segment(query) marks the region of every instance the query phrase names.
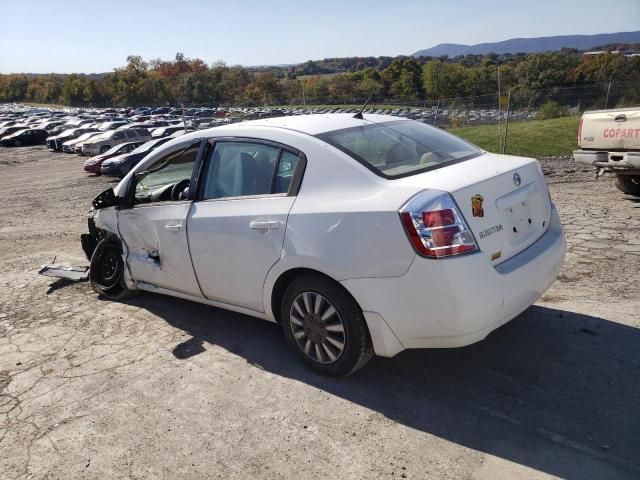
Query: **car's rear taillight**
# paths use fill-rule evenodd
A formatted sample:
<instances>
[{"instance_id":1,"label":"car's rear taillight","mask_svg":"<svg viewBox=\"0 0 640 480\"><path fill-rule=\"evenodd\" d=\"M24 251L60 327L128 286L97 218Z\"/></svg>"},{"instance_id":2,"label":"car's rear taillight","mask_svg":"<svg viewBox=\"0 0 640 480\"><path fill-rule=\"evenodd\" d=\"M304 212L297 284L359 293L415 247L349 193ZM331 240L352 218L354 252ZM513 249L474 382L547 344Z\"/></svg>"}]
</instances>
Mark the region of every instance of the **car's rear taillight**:
<instances>
[{"instance_id":1,"label":"car's rear taillight","mask_svg":"<svg viewBox=\"0 0 640 480\"><path fill-rule=\"evenodd\" d=\"M427 190L415 196L401 208L399 212L401 219L411 243L418 254L431 258L439 258L473 252L479 249L474 237L465 220L452 197L447 193L431 190Z\"/></svg>"},{"instance_id":2,"label":"car's rear taillight","mask_svg":"<svg viewBox=\"0 0 640 480\"><path fill-rule=\"evenodd\" d=\"M577 135L577 143L579 147L581 144L581 135L583 123L583 118L581 118L579 124Z\"/></svg>"}]
</instances>

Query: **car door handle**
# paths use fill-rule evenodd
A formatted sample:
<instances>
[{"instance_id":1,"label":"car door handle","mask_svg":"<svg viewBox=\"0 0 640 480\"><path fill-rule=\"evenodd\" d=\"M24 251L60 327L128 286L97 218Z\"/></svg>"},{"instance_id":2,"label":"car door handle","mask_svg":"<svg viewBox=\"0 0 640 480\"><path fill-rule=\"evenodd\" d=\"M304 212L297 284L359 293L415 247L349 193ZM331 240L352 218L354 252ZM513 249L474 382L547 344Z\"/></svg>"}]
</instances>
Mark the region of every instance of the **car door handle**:
<instances>
[{"instance_id":1,"label":"car door handle","mask_svg":"<svg viewBox=\"0 0 640 480\"><path fill-rule=\"evenodd\" d=\"M165 226L165 230L172 231L181 231L183 227L182 224L168 224L166 225Z\"/></svg>"},{"instance_id":2,"label":"car door handle","mask_svg":"<svg viewBox=\"0 0 640 480\"><path fill-rule=\"evenodd\" d=\"M280 223L277 221L252 221L249 225L251 229L255 229L266 230L277 229L280 227Z\"/></svg>"}]
</instances>

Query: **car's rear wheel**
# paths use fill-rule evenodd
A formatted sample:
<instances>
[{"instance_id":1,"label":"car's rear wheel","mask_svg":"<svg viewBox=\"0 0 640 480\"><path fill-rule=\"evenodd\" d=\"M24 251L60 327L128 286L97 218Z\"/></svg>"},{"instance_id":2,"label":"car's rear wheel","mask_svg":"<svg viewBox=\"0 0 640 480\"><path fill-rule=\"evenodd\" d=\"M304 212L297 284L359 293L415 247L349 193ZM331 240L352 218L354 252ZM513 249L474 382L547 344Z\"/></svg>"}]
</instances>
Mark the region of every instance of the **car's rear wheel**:
<instances>
[{"instance_id":1,"label":"car's rear wheel","mask_svg":"<svg viewBox=\"0 0 640 480\"><path fill-rule=\"evenodd\" d=\"M136 293L128 288L124 281L124 270L125 266L122 257L120 246L112 241L106 239L99 242L92 254L89 273L89 278L92 289L97 293L113 300L121 300L129 297Z\"/></svg>"},{"instance_id":2,"label":"car's rear wheel","mask_svg":"<svg viewBox=\"0 0 640 480\"><path fill-rule=\"evenodd\" d=\"M334 282L319 275L308 274L296 278L285 291L281 306L281 321L287 343L312 369L321 374L333 376L343 376L352 373L365 365L373 356L373 349L367 327L361 310L353 298L340 286Z\"/></svg>"},{"instance_id":3,"label":"car's rear wheel","mask_svg":"<svg viewBox=\"0 0 640 480\"><path fill-rule=\"evenodd\" d=\"M627 194L635 195L636 196L640 196L640 175L616 175L616 187L621 191Z\"/></svg>"},{"instance_id":4,"label":"car's rear wheel","mask_svg":"<svg viewBox=\"0 0 640 480\"><path fill-rule=\"evenodd\" d=\"M99 153L102 154L106 152L106 151L110 149L110 146L106 145L105 145L101 147L100 148Z\"/></svg>"}]
</instances>

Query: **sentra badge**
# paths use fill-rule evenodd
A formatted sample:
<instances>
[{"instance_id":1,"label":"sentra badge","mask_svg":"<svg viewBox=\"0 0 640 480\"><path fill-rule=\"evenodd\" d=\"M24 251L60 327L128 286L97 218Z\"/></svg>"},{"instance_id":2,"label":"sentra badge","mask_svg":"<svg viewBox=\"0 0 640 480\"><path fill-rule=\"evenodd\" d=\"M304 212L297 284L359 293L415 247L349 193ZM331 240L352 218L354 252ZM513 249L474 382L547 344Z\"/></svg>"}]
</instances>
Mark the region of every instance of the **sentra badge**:
<instances>
[{"instance_id":1,"label":"sentra badge","mask_svg":"<svg viewBox=\"0 0 640 480\"><path fill-rule=\"evenodd\" d=\"M478 194L475 194L471 199L472 213L474 217L484 217L483 203L484 199L482 195Z\"/></svg>"}]
</instances>

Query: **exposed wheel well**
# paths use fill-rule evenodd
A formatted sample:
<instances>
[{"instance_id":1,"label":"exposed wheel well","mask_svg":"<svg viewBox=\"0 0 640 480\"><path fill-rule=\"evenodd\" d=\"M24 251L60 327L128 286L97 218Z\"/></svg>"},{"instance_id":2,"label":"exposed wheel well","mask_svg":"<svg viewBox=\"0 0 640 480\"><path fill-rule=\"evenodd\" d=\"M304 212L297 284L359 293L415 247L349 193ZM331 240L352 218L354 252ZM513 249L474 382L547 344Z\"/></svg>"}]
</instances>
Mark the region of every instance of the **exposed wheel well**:
<instances>
[{"instance_id":1,"label":"exposed wheel well","mask_svg":"<svg viewBox=\"0 0 640 480\"><path fill-rule=\"evenodd\" d=\"M347 293L352 299L353 297L351 294L344 286L334 279L327 275L316 270L305 268L294 268L283 273L276 281L273 288L271 296L271 306L274 317L277 322L280 323L280 306L285 292L288 286L298 277L304 274L312 274L320 276L337 285ZM357 305L358 302L354 299Z\"/></svg>"}]
</instances>

